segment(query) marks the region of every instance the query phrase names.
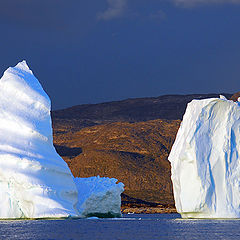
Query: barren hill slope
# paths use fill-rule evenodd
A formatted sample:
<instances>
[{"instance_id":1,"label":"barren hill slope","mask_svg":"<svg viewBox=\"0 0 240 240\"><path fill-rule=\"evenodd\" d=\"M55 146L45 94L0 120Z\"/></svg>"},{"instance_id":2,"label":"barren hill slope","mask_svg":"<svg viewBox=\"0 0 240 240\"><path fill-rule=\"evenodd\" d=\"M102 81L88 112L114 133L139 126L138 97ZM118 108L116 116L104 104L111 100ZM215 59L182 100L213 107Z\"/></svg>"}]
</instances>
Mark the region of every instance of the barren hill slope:
<instances>
[{"instance_id":1,"label":"barren hill slope","mask_svg":"<svg viewBox=\"0 0 240 240\"><path fill-rule=\"evenodd\" d=\"M68 133L56 136L55 143L58 146L64 146L72 149L79 150L79 156L76 151L72 156L67 156L63 157L68 164L74 176L83 177L87 177L96 175L114 177L125 184L126 194L132 197L141 199L147 201L166 203L173 203L172 191L172 187L170 179L170 164L167 160L168 155L180 123L180 120L152 120L152 121L133 123L120 122L84 128L74 133ZM57 147L60 154L63 155L65 149Z\"/></svg>"},{"instance_id":2,"label":"barren hill slope","mask_svg":"<svg viewBox=\"0 0 240 240\"><path fill-rule=\"evenodd\" d=\"M158 119L176 120L181 119L185 111L187 103L194 99L199 99L213 97L219 97L219 94L193 94L189 95L170 95L148 98L129 99L121 101L108 102L97 104L88 104L75 106L61 110L52 111L52 117L54 125L59 132L60 133L71 131L76 131L86 127L114 122L137 122ZM230 98L232 94L222 94L229 98Z\"/></svg>"},{"instance_id":3,"label":"barren hill slope","mask_svg":"<svg viewBox=\"0 0 240 240\"><path fill-rule=\"evenodd\" d=\"M167 159L187 103L195 98L217 97L217 94L199 95L172 95L155 98L137 99L131 99L123 101L89 105L81 105L66 109L53 112L54 142L59 153L69 165L74 176L85 177L97 175L117 178L126 185L125 192L129 196L147 201L165 204L174 204L170 176L170 164ZM229 98L231 94L223 94Z\"/></svg>"}]
</instances>

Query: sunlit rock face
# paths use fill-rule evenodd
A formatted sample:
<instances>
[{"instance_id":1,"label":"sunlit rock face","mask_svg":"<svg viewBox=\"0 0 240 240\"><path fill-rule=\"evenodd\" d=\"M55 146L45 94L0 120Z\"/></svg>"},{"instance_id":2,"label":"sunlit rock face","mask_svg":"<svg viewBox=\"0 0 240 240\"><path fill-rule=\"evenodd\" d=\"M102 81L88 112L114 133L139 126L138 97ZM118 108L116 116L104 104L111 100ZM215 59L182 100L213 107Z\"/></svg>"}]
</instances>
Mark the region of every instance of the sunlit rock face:
<instances>
[{"instance_id":1,"label":"sunlit rock face","mask_svg":"<svg viewBox=\"0 0 240 240\"><path fill-rule=\"evenodd\" d=\"M216 98L201 100L194 100L188 104L185 114L169 157L172 169L172 178L176 208L183 218L240 218L240 103L236 102L230 101L221 96L221 98Z\"/></svg>"},{"instance_id":2,"label":"sunlit rock face","mask_svg":"<svg viewBox=\"0 0 240 240\"><path fill-rule=\"evenodd\" d=\"M51 120L50 113L51 106L49 98L42 88L40 84L28 67L25 60L12 68L8 68L0 80L0 219L31 218L39 218L84 217L111 213L114 216L120 214L120 208L121 202L120 195L123 190L123 184L117 183L117 179L102 178L78 179L74 179L67 165L64 161L57 153L53 145Z\"/></svg>"}]
</instances>

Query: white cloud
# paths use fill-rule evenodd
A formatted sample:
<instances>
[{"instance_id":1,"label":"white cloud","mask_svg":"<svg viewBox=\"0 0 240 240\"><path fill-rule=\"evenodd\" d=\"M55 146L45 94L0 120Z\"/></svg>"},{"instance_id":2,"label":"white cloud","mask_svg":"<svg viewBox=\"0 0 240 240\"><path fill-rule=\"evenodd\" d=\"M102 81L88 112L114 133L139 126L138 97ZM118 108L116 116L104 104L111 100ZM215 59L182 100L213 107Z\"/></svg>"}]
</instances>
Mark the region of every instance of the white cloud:
<instances>
[{"instance_id":1,"label":"white cloud","mask_svg":"<svg viewBox=\"0 0 240 240\"><path fill-rule=\"evenodd\" d=\"M211 4L240 4L240 0L170 0L173 1L176 5L181 6L191 7L199 5L208 4L208 5Z\"/></svg>"},{"instance_id":2,"label":"white cloud","mask_svg":"<svg viewBox=\"0 0 240 240\"><path fill-rule=\"evenodd\" d=\"M108 4L108 8L103 12L98 15L98 19L105 20L109 20L120 17L123 15L126 8L127 2L127 0L107 0Z\"/></svg>"},{"instance_id":3,"label":"white cloud","mask_svg":"<svg viewBox=\"0 0 240 240\"><path fill-rule=\"evenodd\" d=\"M96 17L100 20L106 20L104 21L110 20L124 16L125 13L127 9L127 1L129 0L106 0L108 5L105 11L101 12ZM230 4L239 4L240 6L240 0L159 0L162 1L169 2L179 7L194 7L202 5L209 5ZM159 12L150 14L150 18L155 19L161 20L165 19L166 15L163 11L160 10ZM150 3L148 4L151 4L149 0L145 0L145 1Z\"/></svg>"}]
</instances>

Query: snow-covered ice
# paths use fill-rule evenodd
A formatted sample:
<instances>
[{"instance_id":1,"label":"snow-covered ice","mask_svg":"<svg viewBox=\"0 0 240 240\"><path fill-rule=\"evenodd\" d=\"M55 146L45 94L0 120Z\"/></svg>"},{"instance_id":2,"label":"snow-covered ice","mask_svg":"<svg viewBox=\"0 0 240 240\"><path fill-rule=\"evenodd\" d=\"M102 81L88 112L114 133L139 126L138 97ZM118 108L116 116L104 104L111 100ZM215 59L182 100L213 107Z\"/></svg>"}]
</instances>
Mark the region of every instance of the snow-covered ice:
<instances>
[{"instance_id":1,"label":"snow-covered ice","mask_svg":"<svg viewBox=\"0 0 240 240\"><path fill-rule=\"evenodd\" d=\"M0 80L0 218L46 218L75 217L84 216L91 213L91 209L105 213L106 209L115 213L119 213L120 209L119 204L120 195L123 190L122 184L118 184L113 180L100 178L96 181L85 179L74 179L70 170L65 162L57 153L53 145L52 130L50 113L51 105L49 98L27 65L25 60L15 66L6 70L3 76ZM107 182L110 182L103 187L99 185ZM98 189L96 195L94 195L94 189ZM79 183L76 188L75 181ZM109 207L103 206L106 203ZM100 194L101 190L105 193ZM92 203L94 207L89 206ZM91 189L87 188L91 185Z\"/></svg>"},{"instance_id":2,"label":"snow-covered ice","mask_svg":"<svg viewBox=\"0 0 240 240\"><path fill-rule=\"evenodd\" d=\"M93 215L98 216L121 217L121 194L124 190L124 186L123 183L117 183L118 180L113 178L106 178L97 176L99 177L79 178L75 178L74 180L76 184L78 191L78 196L79 201L77 207L81 213L83 217L88 217Z\"/></svg>"},{"instance_id":3,"label":"snow-covered ice","mask_svg":"<svg viewBox=\"0 0 240 240\"><path fill-rule=\"evenodd\" d=\"M185 114L169 157L171 163L173 188L176 208L183 218L240 218L240 103L229 100L222 96L219 98L215 98L200 100L194 100L188 104Z\"/></svg>"}]
</instances>

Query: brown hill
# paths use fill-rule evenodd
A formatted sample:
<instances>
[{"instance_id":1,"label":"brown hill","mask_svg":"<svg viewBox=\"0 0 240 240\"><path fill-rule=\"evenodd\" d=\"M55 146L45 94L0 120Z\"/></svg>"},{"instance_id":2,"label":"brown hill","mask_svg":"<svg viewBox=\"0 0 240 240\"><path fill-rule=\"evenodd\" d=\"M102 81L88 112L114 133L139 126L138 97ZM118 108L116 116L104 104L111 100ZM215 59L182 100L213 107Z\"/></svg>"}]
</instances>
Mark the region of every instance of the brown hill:
<instances>
[{"instance_id":1,"label":"brown hill","mask_svg":"<svg viewBox=\"0 0 240 240\"><path fill-rule=\"evenodd\" d=\"M145 122L133 123L120 122L84 128L79 131L72 133L59 134L55 136L55 140L56 148L68 164L74 176L85 177L100 175L101 176L114 177L125 184L125 193L129 196L147 201L166 203L173 203L172 188L170 177L170 165L167 159L170 150L180 123L180 120L154 120Z\"/></svg>"},{"instance_id":2,"label":"brown hill","mask_svg":"<svg viewBox=\"0 0 240 240\"><path fill-rule=\"evenodd\" d=\"M192 94L190 95L170 95L148 98L126 99L128 100L110 102L95 104L89 104L74 106L66 109L54 111L52 113L52 117L54 125L60 133L71 131L77 131L85 127L115 122L138 122L159 119L163 119L174 120L181 119L185 111L187 103L194 99L199 99L213 97L219 97L219 94ZM232 97L231 94L222 93L228 98Z\"/></svg>"},{"instance_id":3,"label":"brown hill","mask_svg":"<svg viewBox=\"0 0 240 240\"><path fill-rule=\"evenodd\" d=\"M170 164L167 159L176 134L183 114L186 108L186 104L194 98L217 97L217 94L202 95L196 94L194 95L169 95L156 98L134 99L130 99L118 102L114 102L99 104L77 106L67 109L52 112L54 131L54 141L57 150L61 156L65 159L74 175L79 177L100 176L114 177L125 184L126 193L131 199L135 198L149 202L154 202L164 204L174 204L170 176ZM230 94L224 94L225 96L230 97Z\"/></svg>"},{"instance_id":4,"label":"brown hill","mask_svg":"<svg viewBox=\"0 0 240 240\"><path fill-rule=\"evenodd\" d=\"M231 98L229 99L235 101L236 102L240 96L240 92L236 92L238 93L233 94Z\"/></svg>"}]
</instances>

